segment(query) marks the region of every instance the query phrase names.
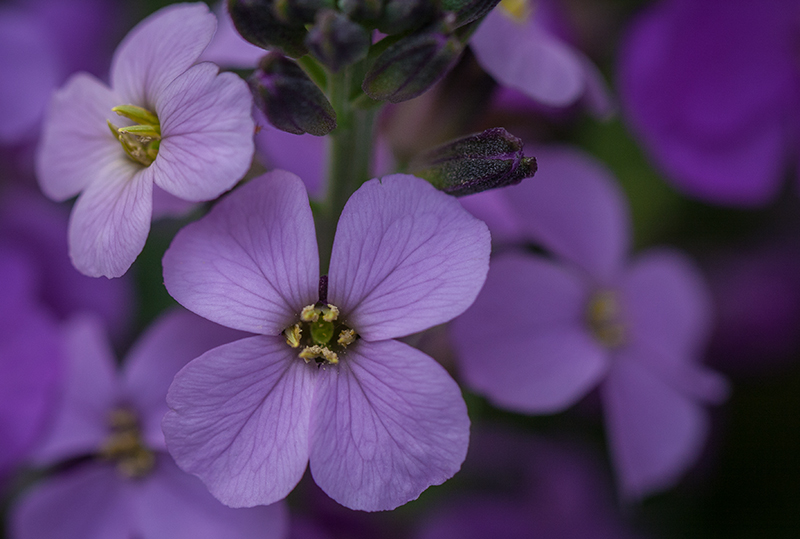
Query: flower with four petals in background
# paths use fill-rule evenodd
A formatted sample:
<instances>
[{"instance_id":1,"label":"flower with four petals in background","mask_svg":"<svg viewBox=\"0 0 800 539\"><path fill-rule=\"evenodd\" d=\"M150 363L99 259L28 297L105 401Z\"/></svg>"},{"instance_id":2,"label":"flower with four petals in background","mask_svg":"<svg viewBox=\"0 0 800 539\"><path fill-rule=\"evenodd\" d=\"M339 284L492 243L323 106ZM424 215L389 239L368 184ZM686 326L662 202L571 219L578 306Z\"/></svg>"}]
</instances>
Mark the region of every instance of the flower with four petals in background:
<instances>
[{"instance_id":1,"label":"flower with four petals in background","mask_svg":"<svg viewBox=\"0 0 800 539\"><path fill-rule=\"evenodd\" d=\"M216 65L197 60L214 35L217 20L204 4L176 4L158 11L137 25L116 49L111 68L111 88L85 72L74 75L54 94L45 121L36 164L39 184L47 196L60 202L81 193L72 211L68 236L72 261L78 270L90 276L118 277L126 272L145 245L152 216L154 191L161 190L187 201L210 201L232 187L247 171L252 161L254 124L251 116L252 98L246 83L233 73L220 73Z\"/></svg>"}]
</instances>

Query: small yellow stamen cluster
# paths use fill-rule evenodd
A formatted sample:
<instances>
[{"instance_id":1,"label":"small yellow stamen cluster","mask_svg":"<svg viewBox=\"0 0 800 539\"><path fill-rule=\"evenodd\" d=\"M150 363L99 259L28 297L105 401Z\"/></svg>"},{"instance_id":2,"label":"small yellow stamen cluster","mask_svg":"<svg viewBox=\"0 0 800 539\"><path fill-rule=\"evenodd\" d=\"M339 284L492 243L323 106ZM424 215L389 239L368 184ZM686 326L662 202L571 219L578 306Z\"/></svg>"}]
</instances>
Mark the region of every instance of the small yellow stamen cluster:
<instances>
[{"instance_id":1,"label":"small yellow stamen cluster","mask_svg":"<svg viewBox=\"0 0 800 539\"><path fill-rule=\"evenodd\" d=\"M339 353L356 340L357 336L355 331L338 322L340 311L335 305L328 304L326 305L309 305L303 308L300 314L300 321L284 330L283 334L288 345L293 348L302 348L297 355L307 363L316 358L327 364L337 364L339 360Z\"/></svg>"},{"instance_id":2,"label":"small yellow stamen cluster","mask_svg":"<svg viewBox=\"0 0 800 539\"><path fill-rule=\"evenodd\" d=\"M142 439L137 418L134 412L124 408L120 408L112 411L109 417L109 424L111 432L109 437L100 449L100 457L108 460L115 461L118 472L126 478L140 478L148 474L153 468L155 464L155 458L153 452L146 447Z\"/></svg>"},{"instance_id":3,"label":"small yellow stamen cluster","mask_svg":"<svg viewBox=\"0 0 800 539\"><path fill-rule=\"evenodd\" d=\"M532 4L534 0L501 0L499 6L504 13L517 22L527 22L532 14L534 8Z\"/></svg>"},{"instance_id":4,"label":"small yellow stamen cluster","mask_svg":"<svg viewBox=\"0 0 800 539\"><path fill-rule=\"evenodd\" d=\"M156 159L160 145L161 135L160 122L154 113L136 105L123 105L112 108L112 111L135 122L134 126L118 127L109 121L107 123L112 133L122 146L125 151L131 159L145 166L149 166Z\"/></svg>"},{"instance_id":5,"label":"small yellow stamen cluster","mask_svg":"<svg viewBox=\"0 0 800 539\"><path fill-rule=\"evenodd\" d=\"M609 290L601 290L594 293L589 302L587 310L587 319L592 333L601 343L610 348L618 347L624 344L626 336L626 327L622 319L622 310L616 292Z\"/></svg>"}]
</instances>

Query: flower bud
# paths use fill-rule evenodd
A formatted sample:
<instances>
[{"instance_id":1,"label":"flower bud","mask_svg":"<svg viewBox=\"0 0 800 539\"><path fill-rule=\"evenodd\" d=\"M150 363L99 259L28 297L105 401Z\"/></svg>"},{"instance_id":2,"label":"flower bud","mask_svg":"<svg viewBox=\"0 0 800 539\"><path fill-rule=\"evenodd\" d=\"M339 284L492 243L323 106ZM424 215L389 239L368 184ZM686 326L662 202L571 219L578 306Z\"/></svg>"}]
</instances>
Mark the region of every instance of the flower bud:
<instances>
[{"instance_id":1,"label":"flower bud","mask_svg":"<svg viewBox=\"0 0 800 539\"><path fill-rule=\"evenodd\" d=\"M295 62L274 51L261 59L257 68L249 80L254 96L255 103L265 114L272 125L279 129L295 134L309 133L318 136L326 135L336 127L336 115L332 106L323 93Z\"/></svg>"},{"instance_id":2,"label":"flower bud","mask_svg":"<svg viewBox=\"0 0 800 539\"><path fill-rule=\"evenodd\" d=\"M228 9L235 28L244 39L255 45L265 49L273 50L277 49L292 57L300 57L308 52L305 46L304 41L307 31L302 22L285 22L275 13L273 0L228 0Z\"/></svg>"},{"instance_id":3,"label":"flower bud","mask_svg":"<svg viewBox=\"0 0 800 539\"><path fill-rule=\"evenodd\" d=\"M332 0L274 0L274 6L273 8L275 13L280 20L288 24L307 24L313 22L319 10L333 7L335 2Z\"/></svg>"},{"instance_id":4,"label":"flower bud","mask_svg":"<svg viewBox=\"0 0 800 539\"><path fill-rule=\"evenodd\" d=\"M380 17L383 12L383 8L384 0L340 0L338 4L342 12L350 19L357 22L370 23L376 22Z\"/></svg>"},{"instance_id":5,"label":"flower bud","mask_svg":"<svg viewBox=\"0 0 800 539\"><path fill-rule=\"evenodd\" d=\"M427 180L438 189L455 196L462 196L477 193L499 187L518 184L525 178L532 177L538 168L534 157L526 158L523 153L523 142L502 128L492 128L477 134L470 135L453 141L427 152L415 159L410 168L412 173Z\"/></svg>"},{"instance_id":6,"label":"flower bud","mask_svg":"<svg viewBox=\"0 0 800 539\"><path fill-rule=\"evenodd\" d=\"M455 63L463 48L462 43L456 38L437 31L430 31L412 34L399 40L384 51L376 60L365 76L362 88L367 95L373 99L398 103L421 95L446 74Z\"/></svg>"},{"instance_id":7,"label":"flower bud","mask_svg":"<svg viewBox=\"0 0 800 539\"><path fill-rule=\"evenodd\" d=\"M437 12L437 3L430 0L386 0L382 15L377 25L378 30L389 35L407 32L423 26L428 23L432 22Z\"/></svg>"},{"instance_id":8,"label":"flower bud","mask_svg":"<svg viewBox=\"0 0 800 539\"><path fill-rule=\"evenodd\" d=\"M500 3L500 0L441 0L441 10L455 13L455 18L454 27L457 28L477 20L485 16Z\"/></svg>"},{"instance_id":9,"label":"flower bud","mask_svg":"<svg viewBox=\"0 0 800 539\"><path fill-rule=\"evenodd\" d=\"M313 56L332 71L336 72L342 68L366 57L368 51L371 44L370 34L360 25L350 20L345 16L333 10L323 10L318 12L314 25L309 32L306 38L305 43Z\"/></svg>"}]
</instances>

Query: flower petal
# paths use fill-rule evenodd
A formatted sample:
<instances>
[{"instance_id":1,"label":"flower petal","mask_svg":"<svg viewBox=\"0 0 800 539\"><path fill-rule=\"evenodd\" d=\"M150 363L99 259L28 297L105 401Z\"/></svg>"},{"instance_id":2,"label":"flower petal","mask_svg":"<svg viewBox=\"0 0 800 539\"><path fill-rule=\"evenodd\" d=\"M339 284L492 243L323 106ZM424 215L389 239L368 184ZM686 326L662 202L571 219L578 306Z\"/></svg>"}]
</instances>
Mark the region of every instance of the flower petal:
<instances>
[{"instance_id":1,"label":"flower petal","mask_svg":"<svg viewBox=\"0 0 800 539\"><path fill-rule=\"evenodd\" d=\"M179 470L168 455L159 455L155 473L137 485L136 496L131 499L140 536L147 539L216 539L225 538L248 539L280 539L285 537L287 529L287 510L283 503L244 509L233 509L222 504L211 495L200 480Z\"/></svg>"},{"instance_id":2,"label":"flower petal","mask_svg":"<svg viewBox=\"0 0 800 539\"><path fill-rule=\"evenodd\" d=\"M116 50L111 67L111 85L126 101L114 105L133 104L152 110L163 90L182 73L194 64L212 39L216 28L216 19L205 4L199 2L190 4L177 4L161 9L138 24L125 38Z\"/></svg>"},{"instance_id":3,"label":"flower petal","mask_svg":"<svg viewBox=\"0 0 800 539\"><path fill-rule=\"evenodd\" d=\"M273 171L253 180L237 189L216 205L206 217L183 228L175 237L163 260L165 286L170 294L184 306L205 318L236 329L270 335L278 335L296 320L301 309L318 301L319 263L313 220L306 192L301 180L293 174L283 171Z\"/></svg>"},{"instance_id":4,"label":"flower petal","mask_svg":"<svg viewBox=\"0 0 800 539\"><path fill-rule=\"evenodd\" d=\"M607 352L591 337L583 321L588 288L573 269L536 257L510 253L493 261L486 283L472 307L452 323L452 336L466 383L503 408L530 413L550 413L560 411L572 405L596 386L608 368Z\"/></svg>"},{"instance_id":5,"label":"flower petal","mask_svg":"<svg viewBox=\"0 0 800 539\"><path fill-rule=\"evenodd\" d=\"M354 193L344 208L337 227L330 267L329 300L345 314L347 321L363 338L372 341L408 335L447 321L461 313L472 303L483 283L488 267L490 239L486 226L466 212L456 199L436 190L427 182L413 176L398 174L369 181Z\"/></svg>"},{"instance_id":6,"label":"flower petal","mask_svg":"<svg viewBox=\"0 0 800 539\"><path fill-rule=\"evenodd\" d=\"M152 173L150 169L143 169L130 161L122 158L107 169L108 176L90 184L81 195L73 208L69 225L70 257L76 269L89 276L119 277L126 272L142 250L149 232L152 212Z\"/></svg>"},{"instance_id":7,"label":"flower petal","mask_svg":"<svg viewBox=\"0 0 800 539\"><path fill-rule=\"evenodd\" d=\"M251 115L252 97L246 83L233 73L218 74L218 68L209 62L194 66L179 76L160 93L156 102L156 111L161 123L162 139L157 157L153 164L155 184L181 199L194 201L211 200L232 187L250 168L254 150L254 123Z\"/></svg>"},{"instance_id":8,"label":"flower petal","mask_svg":"<svg viewBox=\"0 0 800 539\"><path fill-rule=\"evenodd\" d=\"M71 198L92 183L108 176L111 170L119 166L118 161L127 159L121 145L110 131L107 122L121 124L111 109L120 104L121 99L110 89L94 77L85 73L78 73L70 78L52 97L44 122L42 136L36 157L36 173L41 189L51 199L61 201Z\"/></svg>"},{"instance_id":9,"label":"flower petal","mask_svg":"<svg viewBox=\"0 0 800 539\"><path fill-rule=\"evenodd\" d=\"M127 401L136 407L145 439L151 448L165 448L161 422L168 409L166 402L167 391L176 373L190 361L214 347L240 339L249 335L216 324L179 308L167 313L154 322L136 343L124 362L123 391Z\"/></svg>"},{"instance_id":10,"label":"flower petal","mask_svg":"<svg viewBox=\"0 0 800 539\"><path fill-rule=\"evenodd\" d=\"M416 498L429 486L442 483L458 471L466 455L469 433L469 421L459 388L443 368L430 357L398 341L360 342L340 361L338 369L332 368L320 375L314 400L311 427L311 471L316 482L329 496L349 508L371 511L392 509Z\"/></svg>"},{"instance_id":11,"label":"flower petal","mask_svg":"<svg viewBox=\"0 0 800 539\"><path fill-rule=\"evenodd\" d=\"M691 399L656 377L639 364L638 359L623 352L616 357L602 390L611 453L622 490L627 496L638 497L672 486L686 470L698 457L707 434L708 418L702 407Z\"/></svg>"},{"instance_id":12,"label":"flower petal","mask_svg":"<svg viewBox=\"0 0 800 539\"><path fill-rule=\"evenodd\" d=\"M177 374L167 396L167 402L172 410L164 417L163 428L169 451L183 470L200 477L214 496L230 507L249 507L274 503L285 497L302 477L308 461L308 425L316 368L303 362L281 337L256 336L215 348L192 361Z\"/></svg>"},{"instance_id":13,"label":"flower petal","mask_svg":"<svg viewBox=\"0 0 800 539\"><path fill-rule=\"evenodd\" d=\"M11 511L10 522L13 537L20 539L128 539L136 536L137 531L131 517L124 490L125 485L114 468L110 464L91 463L82 465L48 478L37 485L17 502Z\"/></svg>"}]
</instances>

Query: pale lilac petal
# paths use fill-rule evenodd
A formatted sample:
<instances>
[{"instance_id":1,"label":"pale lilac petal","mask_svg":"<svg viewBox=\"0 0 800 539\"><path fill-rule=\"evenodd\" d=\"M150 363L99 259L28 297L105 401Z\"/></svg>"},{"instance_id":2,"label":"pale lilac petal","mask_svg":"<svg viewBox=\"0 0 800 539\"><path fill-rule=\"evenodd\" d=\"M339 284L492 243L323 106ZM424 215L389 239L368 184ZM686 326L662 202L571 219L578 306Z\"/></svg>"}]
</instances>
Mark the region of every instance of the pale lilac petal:
<instances>
[{"instance_id":1,"label":"pale lilac petal","mask_svg":"<svg viewBox=\"0 0 800 539\"><path fill-rule=\"evenodd\" d=\"M235 509L225 506L212 496L200 480L179 470L168 455L159 455L155 472L149 477L133 485L136 494L130 497L139 535L144 539L220 539L224 538L247 539L283 539L287 530L287 510L283 503L244 509Z\"/></svg>"},{"instance_id":2,"label":"pale lilac petal","mask_svg":"<svg viewBox=\"0 0 800 539\"><path fill-rule=\"evenodd\" d=\"M488 266L490 239L486 226L463 209L456 199L436 190L427 182L413 176L397 174L366 182L348 201L339 220L331 258L329 300L345 314L347 322L364 338L372 341L408 335L448 321L462 312L472 303L484 281Z\"/></svg>"},{"instance_id":3,"label":"pale lilac petal","mask_svg":"<svg viewBox=\"0 0 800 539\"><path fill-rule=\"evenodd\" d=\"M163 260L165 285L170 294L187 308L213 321L240 330L276 336L297 320L301 308L318 300L319 266L313 219L305 189L300 179L286 171L273 171L253 180L237 189L220 202L202 219L183 228L175 237Z\"/></svg>"},{"instance_id":4,"label":"pale lilac petal","mask_svg":"<svg viewBox=\"0 0 800 539\"><path fill-rule=\"evenodd\" d=\"M200 60L212 62L224 68L237 69L254 69L259 59L268 52L248 42L237 32L226 6L227 2L219 1L214 9L218 22L217 30L211 42L201 55Z\"/></svg>"},{"instance_id":5,"label":"pale lilac petal","mask_svg":"<svg viewBox=\"0 0 800 539\"><path fill-rule=\"evenodd\" d=\"M42 135L36 157L36 172L40 187L47 196L57 201L62 201L74 196L93 182L105 179L118 165L118 161L128 159L121 145L110 131L106 121L122 125L112 108L121 104L121 98L93 76L83 73L78 73L69 79L64 86L53 95L44 123Z\"/></svg>"},{"instance_id":6,"label":"pale lilac petal","mask_svg":"<svg viewBox=\"0 0 800 539\"><path fill-rule=\"evenodd\" d=\"M119 104L133 104L153 110L162 91L176 78L194 64L212 39L216 28L216 19L206 5L198 2L190 4L177 4L161 9L138 24L125 38L116 50L111 69L111 85L126 101Z\"/></svg>"},{"instance_id":7,"label":"pale lilac petal","mask_svg":"<svg viewBox=\"0 0 800 539\"><path fill-rule=\"evenodd\" d=\"M152 165L156 184L172 194L184 199L193 201L212 200L232 187L249 170L254 150L253 136L254 126L251 114L252 98L246 83L233 73L218 74L218 67L209 63L202 63L191 68L172 82L157 97L155 108L161 124L162 139L157 158Z\"/></svg>"},{"instance_id":8,"label":"pale lilac petal","mask_svg":"<svg viewBox=\"0 0 800 539\"><path fill-rule=\"evenodd\" d=\"M520 91L536 101L549 106L563 107L576 101L585 90L584 73L581 59L570 47L551 35L537 22L535 13L528 22L516 22L500 8L496 8L486 17L470 40L470 45L480 65L501 84Z\"/></svg>"},{"instance_id":9,"label":"pale lilac petal","mask_svg":"<svg viewBox=\"0 0 800 539\"><path fill-rule=\"evenodd\" d=\"M466 455L469 433L469 421L465 405L458 386L441 366L428 356L398 341L389 340L378 342L359 341L340 362L339 367L321 373L314 399L311 427L311 469L315 482L333 499L349 508L369 511L389 510L416 498L429 486L443 483L458 471Z\"/></svg>"},{"instance_id":10,"label":"pale lilac petal","mask_svg":"<svg viewBox=\"0 0 800 539\"><path fill-rule=\"evenodd\" d=\"M708 417L702 407L687 396L665 383L639 364L638 359L623 352L617 355L602 390L611 454L623 493L627 496L638 497L672 486L698 457L706 437L708 426Z\"/></svg>"},{"instance_id":11,"label":"pale lilac petal","mask_svg":"<svg viewBox=\"0 0 800 539\"><path fill-rule=\"evenodd\" d=\"M177 374L167 396L171 410L164 418L163 427L169 451L183 470L200 477L214 496L230 507L249 507L274 503L282 499L293 489L304 473L308 459L308 425L317 367L298 358L295 350L289 348L282 337L256 336L218 347L195 359Z\"/></svg>"},{"instance_id":12,"label":"pale lilac petal","mask_svg":"<svg viewBox=\"0 0 800 539\"><path fill-rule=\"evenodd\" d=\"M452 342L457 351L461 371L467 384L501 407L526 413L553 413L571 406L597 385L608 369L608 354L589 334L584 321L588 286L573 269L537 257L514 254L509 254L493 261L484 287L472 307L452 323Z\"/></svg>"},{"instance_id":13,"label":"pale lilac petal","mask_svg":"<svg viewBox=\"0 0 800 539\"><path fill-rule=\"evenodd\" d=\"M150 169L143 169L129 160L120 160L107 170L108 176L89 185L80 196L72 210L68 234L71 260L76 269L89 276L119 277L127 271L142 250L149 232L152 212L152 175Z\"/></svg>"},{"instance_id":14,"label":"pale lilac petal","mask_svg":"<svg viewBox=\"0 0 800 539\"><path fill-rule=\"evenodd\" d=\"M13 506L10 515L11 535L17 539L129 539L136 536L136 530L124 491L125 486L114 467L108 464L92 463L81 465L68 471L57 474L36 485Z\"/></svg>"},{"instance_id":15,"label":"pale lilac petal","mask_svg":"<svg viewBox=\"0 0 800 539\"><path fill-rule=\"evenodd\" d=\"M73 457L95 453L107 438L109 413L118 403L119 384L115 368L116 362L101 323L97 318L78 317L71 320L65 328L65 373L61 398L49 429L34 454L35 461L40 464L50 464Z\"/></svg>"},{"instance_id":16,"label":"pale lilac petal","mask_svg":"<svg viewBox=\"0 0 800 539\"><path fill-rule=\"evenodd\" d=\"M161 422L168 409L166 402L167 391L176 373L190 361L215 347L248 336L244 333L216 324L182 309L175 309L168 312L155 321L136 343L124 362L123 386L122 391L125 401L133 405L138 413L145 440L150 448L165 448Z\"/></svg>"}]
</instances>

